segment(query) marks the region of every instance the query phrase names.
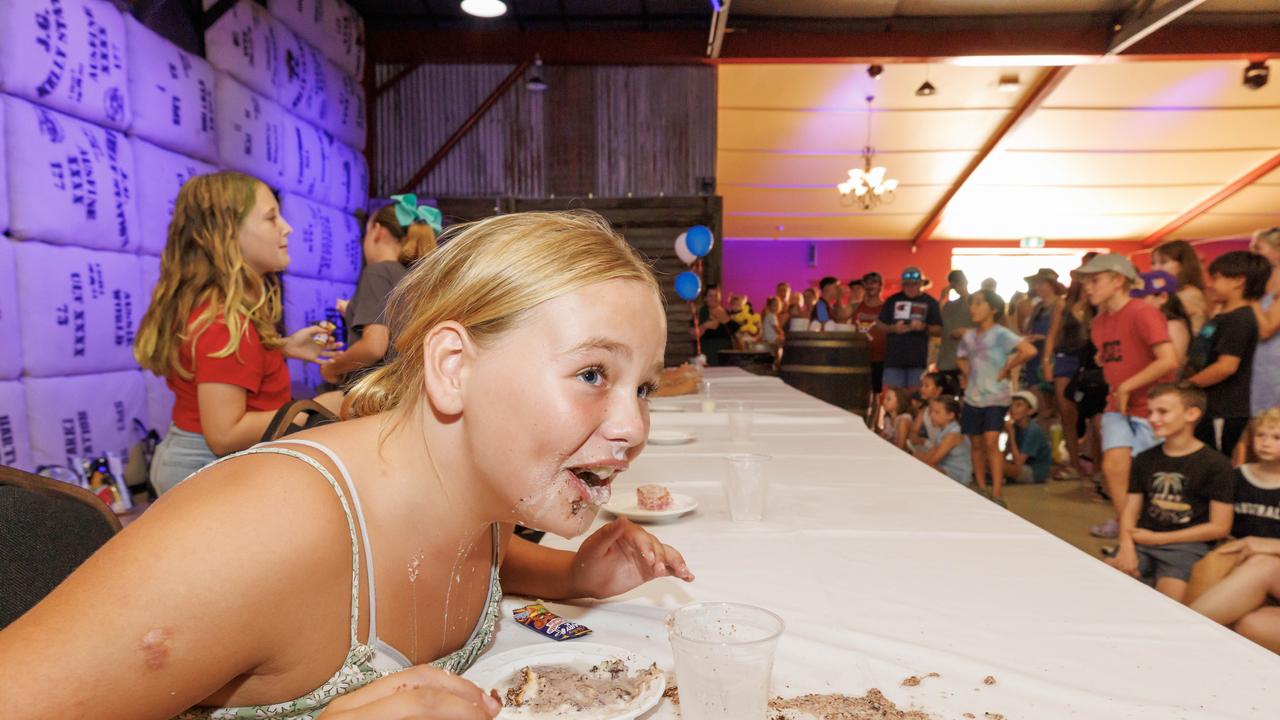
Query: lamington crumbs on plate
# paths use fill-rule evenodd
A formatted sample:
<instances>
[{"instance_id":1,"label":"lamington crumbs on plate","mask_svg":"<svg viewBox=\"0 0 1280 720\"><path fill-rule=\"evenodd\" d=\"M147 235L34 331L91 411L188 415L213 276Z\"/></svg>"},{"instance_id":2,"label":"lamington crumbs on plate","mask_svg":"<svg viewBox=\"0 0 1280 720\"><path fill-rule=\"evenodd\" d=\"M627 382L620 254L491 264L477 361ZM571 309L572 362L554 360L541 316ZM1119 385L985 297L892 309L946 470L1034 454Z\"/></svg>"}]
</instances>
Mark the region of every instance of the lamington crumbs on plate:
<instances>
[{"instance_id":1,"label":"lamington crumbs on plate","mask_svg":"<svg viewBox=\"0 0 1280 720\"><path fill-rule=\"evenodd\" d=\"M901 682L901 686L906 687L914 687L919 685L924 679L940 677L940 673L932 672L922 677L913 675L905 679Z\"/></svg>"},{"instance_id":2,"label":"lamington crumbs on plate","mask_svg":"<svg viewBox=\"0 0 1280 720\"><path fill-rule=\"evenodd\" d=\"M670 685L663 691L663 697L669 699L673 704L678 705L680 704L680 699L678 687L675 685Z\"/></svg>"},{"instance_id":3,"label":"lamington crumbs on plate","mask_svg":"<svg viewBox=\"0 0 1280 720\"><path fill-rule=\"evenodd\" d=\"M987 720L1005 720L1005 716L1002 714L989 712L985 712L984 715Z\"/></svg>"},{"instance_id":4,"label":"lamington crumbs on plate","mask_svg":"<svg viewBox=\"0 0 1280 720\"><path fill-rule=\"evenodd\" d=\"M990 686L996 684L996 680L993 676L989 675L983 679L984 684Z\"/></svg>"},{"instance_id":5,"label":"lamington crumbs on plate","mask_svg":"<svg viewBox=\"0 0 1280 720\"><path fill-rule=\"evenodd\" d=\"M935 716L920 710L908 710L900 709L877 689L873 688L861 697L839 694L809 694L791 698L772 698L769 703L769 720L786 720L806 716L826 720L933 720Z\"/></svg>"}]
</instances>

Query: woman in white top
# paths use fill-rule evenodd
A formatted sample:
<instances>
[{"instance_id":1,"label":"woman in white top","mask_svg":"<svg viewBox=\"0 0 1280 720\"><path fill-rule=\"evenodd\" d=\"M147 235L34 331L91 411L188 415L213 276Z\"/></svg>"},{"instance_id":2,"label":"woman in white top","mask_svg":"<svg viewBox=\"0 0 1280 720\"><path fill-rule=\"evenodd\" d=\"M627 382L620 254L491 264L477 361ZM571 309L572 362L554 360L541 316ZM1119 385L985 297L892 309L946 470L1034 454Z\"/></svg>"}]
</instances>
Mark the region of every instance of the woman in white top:
<instances>
[{"instance_id":1,"label":"woman in white top","mask_svg":"<svg viewBox=\"0 0 1280 720\"><path fill-rule=\"evenodd\" d=\"M290 436L290 443L261 446L206 468L168 493L88 560L40 604L0 633L0 706L5 720L88 717L99 720L248 717L314 718L337 698L332 720L411 717L488 720L501 709L497 702L447 671L462 672L480 651L496 620L496 571L506 592L550 599L612 596L659 577L693 578L680 554L625 519L612 522L586 539L576 553L553 550L512 536L515 523L574 538L588 530L614 479L644 449L649 427L648 397L661 374L667 332L662 294L647 264L595 213L513 213L450 229L446 242L419 261L394 291L387 310L395 357L360 380L348 401L354 418ZM436 663L444 669L416 668L402 680L361 687L409 664Z\"/></svg>"}]
</instances>

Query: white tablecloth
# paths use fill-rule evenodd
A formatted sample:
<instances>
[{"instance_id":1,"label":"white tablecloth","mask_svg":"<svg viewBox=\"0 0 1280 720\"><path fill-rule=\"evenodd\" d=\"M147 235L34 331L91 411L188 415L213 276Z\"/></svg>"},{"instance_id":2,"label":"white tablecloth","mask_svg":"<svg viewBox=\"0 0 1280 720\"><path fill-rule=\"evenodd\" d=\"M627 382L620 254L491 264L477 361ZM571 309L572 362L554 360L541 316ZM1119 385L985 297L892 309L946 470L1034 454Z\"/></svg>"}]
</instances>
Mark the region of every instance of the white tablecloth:
<instances>
[{"instance_id":1,"label":"white tablecloth","mask_svg":"<svg viewBox=\"0 0 1280 720\"><path fill-rule=\"evenodd\" d=\"M1065 718L1280 718L1280 659L982 498L875 437L860 419L770 379L731 368L708 371L716 399L745 399L758 415L751 450L773 456L768 472L772 485L767 519L761 524L731 524L719 483L724 454L744 449L730 443L725 416L700 413L697 396L654 399L655 405L682 407L686 412L653 412L653 427L695 432L697 441L683 446L650 446L614 488L616 493L630 493L638 483L659 482L699 500L697 513L650 530L683 552L698 580L690 584L667 578L601 603L553 604L553 609L594 629L590 640L646 653L671 672L671 653L662 620L669 611L689 602L723 600L759 605L780 614L788 625L778 647L773 692L787 696L810 692L862 693L876 687L901 706L916 704L944 719L998 712L1011 720ZM492 653L549 640L512 622L509 611L525 600L508 598ZM939 672L915 688L899 687L904 677ZM548 536L544 544L570 550L579 543ZM679 717L665 700L650 718Z\"/></svg>"}]
</instances>

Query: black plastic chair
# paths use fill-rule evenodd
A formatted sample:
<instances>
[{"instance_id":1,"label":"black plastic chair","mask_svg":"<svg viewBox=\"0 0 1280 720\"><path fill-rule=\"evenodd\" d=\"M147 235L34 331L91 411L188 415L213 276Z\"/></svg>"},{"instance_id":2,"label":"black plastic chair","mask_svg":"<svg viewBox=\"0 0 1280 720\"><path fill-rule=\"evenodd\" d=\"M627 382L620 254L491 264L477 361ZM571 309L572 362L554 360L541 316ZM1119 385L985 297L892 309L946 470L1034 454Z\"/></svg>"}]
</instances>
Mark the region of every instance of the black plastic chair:
<instances>
[{"instance_id":1,"label":"black plastic chair","mask_svg":"<svg viewBox=\"0 0 1280 720\"><path fill-rule=\"evenodd\" d=\"M0 628L6 627L41 600L121 529L121 522L101 500L88 491L70 484L0 465Z\"/></svg>"}]
</instances>

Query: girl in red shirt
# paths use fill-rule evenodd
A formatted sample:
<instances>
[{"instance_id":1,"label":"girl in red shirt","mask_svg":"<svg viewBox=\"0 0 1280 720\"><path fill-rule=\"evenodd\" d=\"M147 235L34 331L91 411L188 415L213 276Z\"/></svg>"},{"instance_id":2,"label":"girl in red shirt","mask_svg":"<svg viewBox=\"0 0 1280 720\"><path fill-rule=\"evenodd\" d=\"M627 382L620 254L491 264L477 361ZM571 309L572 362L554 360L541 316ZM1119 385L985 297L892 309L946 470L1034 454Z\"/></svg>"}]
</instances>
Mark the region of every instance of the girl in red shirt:
<instances>
[{"instance_id":1,"label":"girl in red shirt","mask_svg":"<svg viewBox=\"0 0 1280 720\"><path fill-rule=\"evenodd\" d=\"M287 239L292 229L281 216L276 198L264 183L235 171L193 177L179 192L161 263L161 275L137 334L134 356L143 367L166 379L175 396L172 426L156 450L151 469L151 482L161 494L219 456L248 448L259 440L277 410L290 400L290 381L285 357L321 362L327 360L333 348L312 340L327 329L316 324L281 338L276 329L282 315L278 275L289 263Z\"/></svg>"}]
</instances>

